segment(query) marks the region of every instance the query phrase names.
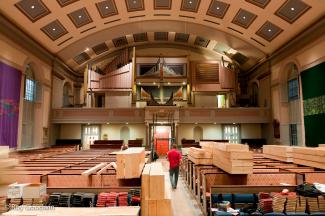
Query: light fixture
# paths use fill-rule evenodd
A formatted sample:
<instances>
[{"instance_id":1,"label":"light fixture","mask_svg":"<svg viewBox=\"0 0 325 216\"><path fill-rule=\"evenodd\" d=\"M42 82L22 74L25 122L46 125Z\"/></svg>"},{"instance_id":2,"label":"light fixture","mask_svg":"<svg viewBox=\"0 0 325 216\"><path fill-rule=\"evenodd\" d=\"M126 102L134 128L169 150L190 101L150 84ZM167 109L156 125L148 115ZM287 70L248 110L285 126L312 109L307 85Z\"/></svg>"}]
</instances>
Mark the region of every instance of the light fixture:
<instances>
[{"instance_id":1,"label":"light fixture","mask_svg":"<svg viewBox=\"0 0 325 216\"><path fill-rule=\"evenodd\" d=\"M139 85L141 85L141 82L136 83Z\"/></svg>"},{"instance_id":2,"label":"light fixture","mask_svg":"<svg viewBox=\"0 0 325 216\"><path fill-rule=\"evenodd\" d=\"M87 125L90 125L90 123L87 123Z\"/></svg>"},{"instance_id":3,"label":"light fixture","mask_svg":"<svg viewBox=\"0 0 325 216\"><path fill-rule=\"evenodd\" d=\"M105 9L108 9L110 7L106 6Z\"/></svg>"},{"instance_id":4,"label":"light fixture","mask_svg":"<svg viewBox=\"0 0 325 216\"><path fill-rule=\"evenodd\" d=\"M244 17L243 15L243 19L246 19L245 15Z\"/></svg>"},{"instance_id":5,"label":"light fixture","mask_svg":"<svg viewBox=\"0 0 325 216\"><path fill-rule=\"evenodd\" d=\"M33 5L32 4L31 9L34 9L36 7Z\"/></svg>"},{"instance_id":6,"label":"light fixture","mask_svg":"<svg viewBox=\"0 0 325 216\"><path fill-rule=\"evenodd\" d=\"M111 123L108 122L105 124L109 125Z\"/></svg>"},{"instance_id":7,"label":"light fixture","mask_svg":"<svg viewBox=\"0 0 325 216\"><path fill-rule=\"evenodd\" d=\"M182 84L185 85L186 85L186 82L184 80Z\"/></svg>"},{"instance_id":8,"label":"light fixture","mask_svg":"<svg viewBox=\"0 0 325 216\"><path fill-rule=\"evenodd\" d=\"M80 14L78 17L79 19L83 17L81 16Z\"/></svg>"},{"instance_id":9,"label":"light fixture","mask_svg":"<svg viewBox=\"0 0 325 216\"><path fill-rule=\"evenodd\" d=\"M51 30L56 31L56 29L54 28Z\"/></svg>"},{"instance_id":10,"label":"light fixture","mask_svg":"<svg viewBox=\"0 0 325 216\"><path fill-rule=\"evenodd\" d=\"M212 124L216 125L218 123L215 122Z\"/></svg>"},{"instance_id":11,"label":"light fixture","mask_svg":"<svg viewBox=\"0 0 325 216\"><path fill-rule=\"evenodd\" d=\"M232 123L234 125L237 123Z\"/></svg>"},{"instance_id":12,"label":"light fixture","mask_svg":"<svg viewBox=\"0 0 325 216\"><path fill-rule=\"evenodd\" d=\"M126 122L126 126L127 125L130 123Z\"/></svg>"},{"instance_id":13,"label":"light fixture","mask_svg":"<svg viewBox=\"0 0 325 216\"><path fill-rule=\"evenodd\" d=\"M291 11L294 11L296 9L293 7L291 7Z\"/></svg>"},{"instance_id":14,"label":"light fixture","mask_svg":"<svg viewBox=\"0 0 325 216\"><path fill-rule=\"evenodd\" d=\"M199 123L195 122L195 126L196 125Z\"/></svg>"},{"instance_id":15,"label":"light fixture","mask_svg":"<svg viewBox=\"0 0 325 216\"><path fill-rule=\"evenodd\" d=\"M218 7L215 9L219 10L221 8Z\"/></svg>"},{"instance_id":16,"label":"light fixture","mask_svg":"<svg viewBox=\"0 0 325 216\"><path fill-rule=\"evenodd\" d=\"M133 2L133 4L136 4L138 2L135 0Z\"/></svg>"},{"instance_id":17,"label":"light fixture","mask_svg":"<svg viewBox=\"0 0 325 216\"><path fill-rule=\"evenodd\" d=\"M189 1L189 4L192 4L192 1Z\"/></svg>"},{"instance_id":18,"label":"light fixture","mask_svg":"<svg viewBox=\"0 0 325 216\"><path fill-rule=\"evenodd\" d=\"M168 82L168 86L169 85L172 83Z\"/></svg>"},{"instance_id":19,"label":"light fixture","mask_svg":"<svg viewBox=\"0 0 325 216\"><path fill-rule=\"evenodd\" d=\"M156 85L156 82L153 82L153 85Z\"/></svg>"},{"instance_id":20,"label":"light fixture","mask_svg":"<svg viewBox=\"0 0 325 216\"><path fill-rule=\"evenodd\" d=\"M86 52L89 51L89 48L86 48L85 50Z\"/></svg>"},{"instance_id":21,"label":"light fixture","mask_svg":"<svg viewBox=\"0 0 325 216\"><path fill-rule=\"evenodd\" d=\"M273 30L269 29L268 28L268 32L271 32Z\"/></svg>"}]
</instances>

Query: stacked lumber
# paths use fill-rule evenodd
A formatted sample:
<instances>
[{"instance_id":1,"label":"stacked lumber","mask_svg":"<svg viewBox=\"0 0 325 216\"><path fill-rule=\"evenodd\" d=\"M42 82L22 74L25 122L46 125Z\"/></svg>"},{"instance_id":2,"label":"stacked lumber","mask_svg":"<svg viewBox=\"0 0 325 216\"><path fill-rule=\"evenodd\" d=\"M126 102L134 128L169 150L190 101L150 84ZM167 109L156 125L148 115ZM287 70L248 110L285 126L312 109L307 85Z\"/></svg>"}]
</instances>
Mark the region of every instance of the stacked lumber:
<instances>
[{"instance_id":1,"label":"stacked lumber","mask_svg":"<svg viewBox=\"0 0 325 216\"><path fill-rule=\"evenodd\" d=\"M293 148L293 163L308 166L323 169L325 169L325 148L321 147L316 148L306 147L295 147L297 148Z\"/></svg>"},{"instance_id":2,"label":"stacked lumber","mask_svg":"<svg viewBox=\"0 0 325 216\"><path fill-rule=\"evenodd\" d=\"M253 171L253 153L249 149L249 145L237 144L226 143L212 142L200 142L200 144L204 150L211 152L213 156L213 165L214 165L231 174L251 174Z\"/></svg>"},{"instance_id":3,"label":"stacked lumber","mask_svg":"<svg viewBox=\"0 0 325 216\"><path fill-rule=\"evenodd\" d=\"M143 170L141 182L141 216L172 216L171 200L171 196L169 187L167 187L168 183L168 179L166 179L163 170L161 163L152 163L146 165Z\"/></svg>"},{"instance_id":4,"label":"stacked lumber","mask_svg":"<svg viewBox=\"0 0 325 216\"><path fill-rule=\"evenodd\" d=\"M19 160L15 158L9 158L9 146L0 146L0 174L1 176L0 181L0 185L3 184L13 183L6 178L5 179L6 170L10 169L15 166L19 164Z\"/></svg>"},{"instance_id":5,"label":"stacked lumber","mask_svg":"<svg viewBox=\"0 0 325 216\"><path fill-rule=\"evenodd\" d=\"M212 152L208 151L208 150L192 147L191 146L189 152L188 156L189 160L196 164L207 165L212 165Z\"/></svg>"},{"instance_id":6,"label":"stacked lumber","mask_svg":"<svg viewBox=\"0 0 325 216\"><path fill-rule=\"evenodd\" d=\"M141 175L141 173L145 163L145 148L143 147L133 147L116 153L116 166L117 164L116 177L118 179L124 179L139 178Z\"/></svg>"},{"instance_id":7,"label":"stacked lumber","mask_svg":"<svg viewBox=\"0 0 325 216\"><path fill-rule=\"evenodd\" d=\"M293 162L293 150L291 149L295 148L290 146L274 145L263 145L263 156L267 158L278 160L286 162Z\"/></svg>"}]
</instances>

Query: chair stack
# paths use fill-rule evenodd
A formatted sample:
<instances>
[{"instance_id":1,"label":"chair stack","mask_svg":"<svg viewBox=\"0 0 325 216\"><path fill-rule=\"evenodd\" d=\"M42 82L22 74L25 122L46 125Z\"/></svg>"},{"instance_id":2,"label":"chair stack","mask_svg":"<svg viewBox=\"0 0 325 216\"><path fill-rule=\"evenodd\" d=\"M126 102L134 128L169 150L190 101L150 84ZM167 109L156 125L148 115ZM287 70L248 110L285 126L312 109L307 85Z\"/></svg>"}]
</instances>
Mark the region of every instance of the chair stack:
<instances>
[{"instance_id":1,"label":"chair stack","mask_svg":"<svg viewBox=\"0 0 325 216\"><path fill-rule=\"evenodd\" d=\"M147 164L144 168L142 175L141 184L141 216L171 216L172 214L171 199L170 190L167 186L168 179L165 179L165 177L161 163L156 162L156 163Z\"/></svg>"}]
</instances>

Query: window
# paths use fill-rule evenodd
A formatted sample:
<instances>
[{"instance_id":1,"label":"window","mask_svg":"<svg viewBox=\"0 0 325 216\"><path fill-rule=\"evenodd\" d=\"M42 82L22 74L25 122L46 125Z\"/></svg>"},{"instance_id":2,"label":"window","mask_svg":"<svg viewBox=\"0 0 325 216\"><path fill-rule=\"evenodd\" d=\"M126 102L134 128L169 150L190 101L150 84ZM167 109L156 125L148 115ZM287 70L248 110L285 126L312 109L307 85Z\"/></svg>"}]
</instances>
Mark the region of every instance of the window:
<instances>
[{"instance_id":1,"label":"window","mask_svg":"<svg viewBox=\"0 0 325 216\"><path fill-rule=\"evenodd\" d=\"M239 125L233 124L231 125L224 125L223 128L223 139L228 140L229 140L230 143L240 143L240 129Z\"/></svg>"},{"instance_id":2,"label":"window","mask_svg":"<svg viewBox=\"0 0 325 216\"><path fill-rule=\"evenodd\" d=\"M35 99L35 81L28 78L26 78L25 91L25 100L30 101L34 101Z\"/></svg>"},{"instance_id":3,"label":"window","mask_svg":"<svg viewBox=\"0 0 325 216\"><path fill-rule=\"evenodd\" d=\"M296 79L292 79L288 81L288 97L289 101L298 99L299 97L299 85L297 77Z\"/></svg>"},{"instance_id":4,"label":"window","mask_svg":"<svg viewBox=\"0 0 325 216\"><path fill-rule=\"evenodd\" d=\"M292 146L296 146L298 145L297 134L297 125L295 124L291 124L289 125L290 139L290 145Z\"/></svg>"}]
</instances>

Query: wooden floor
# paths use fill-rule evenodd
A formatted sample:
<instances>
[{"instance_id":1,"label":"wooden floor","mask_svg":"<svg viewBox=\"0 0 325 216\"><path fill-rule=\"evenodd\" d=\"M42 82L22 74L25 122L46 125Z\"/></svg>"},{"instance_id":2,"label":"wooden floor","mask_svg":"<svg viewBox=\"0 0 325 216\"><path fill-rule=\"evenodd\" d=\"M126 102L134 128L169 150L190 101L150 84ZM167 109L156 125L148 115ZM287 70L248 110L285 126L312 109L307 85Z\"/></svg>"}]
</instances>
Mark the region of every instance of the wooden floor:
<instances>
[{"instance_id":1,"label":"wooden floor","mask_svg":"<svg viewBox=\"0 0 325 216\"><path fill-rule=\"evenodd\" d=\"M158 160L162 162L164 168L165 178L165 184L168 185L169 189L172 191L171 195L172 201L173 215L176 216L180 216L184 215L189 216L203 216L201 209L186 185L185 180L182 176L179 176L177 187L177 189L173 190L172 190L169 178L169 174L168 169L169 164L167 160L165 159L160 159Z\"/></svg>"}]
</instances>

